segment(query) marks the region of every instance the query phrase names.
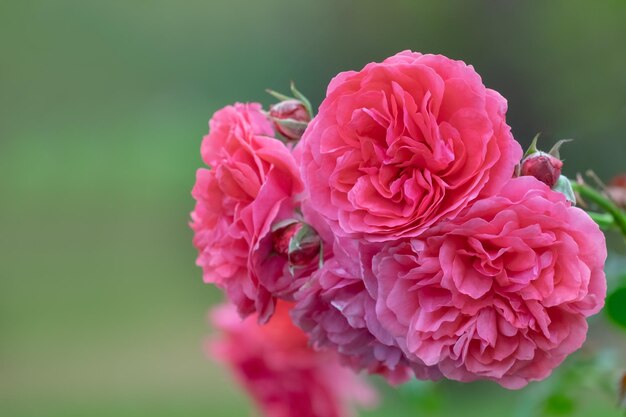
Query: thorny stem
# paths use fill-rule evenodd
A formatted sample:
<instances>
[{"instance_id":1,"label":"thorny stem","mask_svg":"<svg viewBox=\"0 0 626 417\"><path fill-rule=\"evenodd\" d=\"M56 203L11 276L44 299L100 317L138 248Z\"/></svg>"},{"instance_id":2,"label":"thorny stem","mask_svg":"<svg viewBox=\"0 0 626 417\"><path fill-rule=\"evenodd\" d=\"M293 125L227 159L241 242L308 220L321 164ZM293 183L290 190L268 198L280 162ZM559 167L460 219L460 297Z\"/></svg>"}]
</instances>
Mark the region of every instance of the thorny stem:
<instances>
[{"instance_id":1,"label":"thorny stem","mask_svg":"<svg viewBox=\"0 0 626 417\"><path fill-rule=\"evenodd\" d=\"M615 228L616 226L614 219L612 215L608 213L602 213L587 211L587 214L599 225L601 229L605 230L609 230Z\"/></svg>"},{"instance_id":2,"label":"thorny stem","mask_svg":"<svg viewBox=\"0 0 626 417\"><path fill-rule=\"evenodd\" d=\"M626 239L626 214L616 206L613 202L594 189L586 185L574 182L572 182L572 186L575 192L579 194L582 198L595 204L609 215L611 216L614 224ZM597 213L590 213L590 215L594 220L598 219ZM606 224L608 217L603 216L599 219ZM604 225L598 222L601 227Z\"/></svg>"}]
</instances>

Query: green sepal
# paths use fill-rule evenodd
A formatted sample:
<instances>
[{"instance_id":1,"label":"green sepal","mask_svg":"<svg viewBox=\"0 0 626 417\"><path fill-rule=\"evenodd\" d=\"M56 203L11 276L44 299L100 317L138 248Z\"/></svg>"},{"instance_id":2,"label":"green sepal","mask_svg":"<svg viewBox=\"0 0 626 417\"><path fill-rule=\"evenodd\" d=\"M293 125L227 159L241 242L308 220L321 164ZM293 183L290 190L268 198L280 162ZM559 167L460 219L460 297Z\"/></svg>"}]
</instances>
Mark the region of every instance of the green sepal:
<instances>
[{"instance_id":1,"label":"green sepal","mask_svg":"<svg viewBox=\"0 0 626 417\"><path fill-rule=\"evenodd\" d=\"M314 117L312 106L310 102L307 97L303 95L300 91L296 89L295 84L292 80L290 86L291 90L295 97L297 99L302 102L307 111L308 112L311 119Z\"/></svg>"},{"instance_id":2,"label":"green sepal","mask_svg":"<svg viewBox=\"0 0 626 417\"><path fill-rule=\"evenodd\" d=\"M305 223L303 223L302 227L290 240L288 250L288 256L289 270L292 276L294 275L294 271L299 267L293 265L291 262L291 254L296 251L301 249L303 243L307 243L312 240L317 241L319 238L320 250L320 268L323 263L322 254L323 256L323 244L316 231L312 227Z\"/></svg>"},{"instance_id":3,"label":"green sepal","mask_svg":"<svg viewBox=\"0 0 626 417\"><path fill-rule=\"evenodd\" d=\"M551 149L548 153L552 156L560 160L560 155L559 151L561 146L566 143L573 141L573 139L562 139L557 142Z\"/></svg>"},{"instance_id":4,"label":"green sepal","mask_svg":"<svg viewBox=\"0 0 626 417\"><path fill-rule=\"evenodd\" d=\"M576 197L569 179L563 175L560 175L559 179L553 188L553 190L562 193L566 198L569 201L576 206Z\"/></svg>"},{"instance_id":5,"label":"green sepal","mask_svg":"<svg viewBox=\"0 0 626 417\"><path fill-rule=\"evenodd\" d=\"M314 239L318 238L317 234L314 229L304 222L302 226L298 231L291 239L289 243L288 254L290 254L293 252L302 248L302 243L306 243L313 238Z\"/></svg>"},{"instance_id":6,"label":"green sepal","mask_svg":"<svg viewBox=\"0 0 626 417\"><path fill-rule=\"evenodd\" d=\"M537 145L538 140L541 134L541 132L540 132L535 135L535 136L532 141L530 146L525 153L523 157L523 159L524 159L531 155L539 152Z\"/></svg>"},{"instance_id":7,"label":"green sepal","mask_svg":"<svg viewBox=\"0 0 626 417\"><path fill-rule=\"evenodd\" d=\"M298 222L298 220L294 219L287 219L275 223L272 225L271 230L273 232Z\"/></svg>"},{"instance_id":8,"label":"green sepal","mask_svg":"<svg viewBox=\"0 0 626 417\"><path fill-rule=\"evenodd\" d=\"M282 94L270 89L266 89L265 91L269 94L273 96L275 98L281 101L292 100L295 98L287 96L283 94Z\"/></svg>"},{"instance_id":9,"label":"green sepal","mask_svg":"<svg viewBox=\"0 0 626 417\"><path fill-rule=\"evenodd\" d=\"M286 128L304 132L305 131L308 124L307 122L303 122L292 119L284 119L272 118L273 121L278 124L285 127Z\"/></svg>"}]
</instances>

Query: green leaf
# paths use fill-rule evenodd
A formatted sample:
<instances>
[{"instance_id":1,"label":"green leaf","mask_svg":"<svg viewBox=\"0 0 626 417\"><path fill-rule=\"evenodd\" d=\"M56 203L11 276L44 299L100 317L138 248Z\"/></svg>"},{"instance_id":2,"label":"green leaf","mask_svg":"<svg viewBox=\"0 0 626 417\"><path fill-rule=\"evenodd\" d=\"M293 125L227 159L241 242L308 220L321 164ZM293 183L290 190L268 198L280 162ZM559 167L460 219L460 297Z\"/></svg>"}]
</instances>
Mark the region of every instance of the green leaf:
<instances>
[{"instance_id":1,"label":"green leaf","mask_svg":"<svg viewBox=\"0 0 626 417\"><path fill-rule=\"evenodd\" d=\"M614 323L615 323L626 330L626 286L619 288L611 293L607 298L605 312Z\"/></svg>"},{"instance_id":2,"label":"green leaf","mask_svg":"<svg viewBox=\"0 0 626 417\"><path fill-rule=\"evenodd\" d=\"M563 393L556 393L547 398L545 406L546 412L553 415L570 415L575 409L575 404L574 400L570 397Z\"/></svg>"},{"instance_id":3,"label":"green leaf","mask_svg":"<svg viewBox=\"0 0 626 417\"><path fill-rule=\"evenodd\" d=\"M438 413L442 408L445 402L444 396L440 390L440 384L430 381L424 381L413 379L398 388L402 395L406 397L408 401L418 409L426 414Z\"/></svg>"}]
</instances>

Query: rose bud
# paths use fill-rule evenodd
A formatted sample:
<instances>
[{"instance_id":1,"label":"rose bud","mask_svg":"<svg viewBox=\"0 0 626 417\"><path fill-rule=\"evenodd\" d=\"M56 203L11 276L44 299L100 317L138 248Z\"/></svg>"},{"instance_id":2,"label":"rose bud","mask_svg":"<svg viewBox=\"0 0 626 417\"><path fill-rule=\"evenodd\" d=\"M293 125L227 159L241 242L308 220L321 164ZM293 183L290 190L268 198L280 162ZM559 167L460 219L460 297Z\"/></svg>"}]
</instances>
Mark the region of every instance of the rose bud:
<instances>
[{"instance_id":1,"label":"rose bud","mask_svg":"<svg viewBox=\"0 0 626 417\"><path fill-rule=\"evenodd\" d=\"M520 176L532 176L552 188L554 188L560 178L563 165L559 153L560 147L565 143L570 141L570 139L559 140L548 153L538 150L536 145L539 135L536 135L530 147L526 153L521 163L520 172Z\"/></svg>"},{"instance_id":2,"label":"rose bud","mask_svg":"<svg viewBox=\"0 0 626 417\"><path fill-rule=\"evenodd\" d=\"M626 209L626 174L620 174L612 179L608 186L606 190L613 202L620 207Z\"/></svg>"},{"instance_id":3,"label":"rose bud","mask_svg":"<svg viewBox=\"0 0 626 417\"><path fill-rule=\"evenodd\" d=\"M521 172L521 176L532 176L549 186L551 188L555 186L561 174L563 162L551 155L542 152L538 152L529 156L522 161Z\"/></svg>"},{"instance_id":4,"label":"rose bud","mask_svg":"<svg viewBox=\"0 0 626 417\"><path fill-rule=\"evenodd\" d=\"M274 124L275 129L282 135L289 140L299 140L311 119L310 115L306 107L300 100L292 99L282 101L270 107L269 114Z\"/></svg>"},{"instance_id":5,"label":"rose bud","mask_svg":"<svg viewBox=\"0 0 626 417\"><path fill-rule=\"evenodd\" d=\"M321 251L321 239L315 230L308 225L302 222L293 220L276 225L272 233L272 241L274 252L289 259L290 266L295 267L305 267L311 264L315 260L319 259L318 257Z\"/></svg>"}]
</instances>

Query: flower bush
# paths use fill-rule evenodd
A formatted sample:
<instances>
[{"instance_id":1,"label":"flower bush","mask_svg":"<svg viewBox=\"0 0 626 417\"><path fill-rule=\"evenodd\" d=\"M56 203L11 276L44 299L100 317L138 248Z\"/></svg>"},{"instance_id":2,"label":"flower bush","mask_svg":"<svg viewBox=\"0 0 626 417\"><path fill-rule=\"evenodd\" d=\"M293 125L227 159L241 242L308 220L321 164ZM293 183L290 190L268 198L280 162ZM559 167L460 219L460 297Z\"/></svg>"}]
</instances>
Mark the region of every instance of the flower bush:
<instances>
[{"instance_id":1,"label":"flower bush","mask_svg":"<svg viewBox=\"0 0 626 417\"><path fill-rule=\"evenodd\" d=\"M626 232L626 221L618 186L598 190L579 179L572 181L563 175L558 142L549 153L538 151L535 140L524 156L506 121L507 102L499 93L486 87L473 67L446 57L403 51L379 63L368 64L360 71L342 72L332 80L316 115L305 97L292 85L292 97L269 91L278 101L265 112L259 103L237 104L220 109L209 122L210 131L201 144L201 156L207 167L199 169L192 194L196 202L191 224L204 279L224 290L229 303L213 314L215 326L222 330L223 340L213 342L211 353L229 364L266 417L347 415L350 402L370 404L374 395L355 373L380 375L395 386L413 379L491 380L509 389L519 389L531 382L547 378L568 356L583 346L588 330L587 319L602 310L607 292L605 269L608 248L601 228Z\"/></svg>"}]
</instances>

